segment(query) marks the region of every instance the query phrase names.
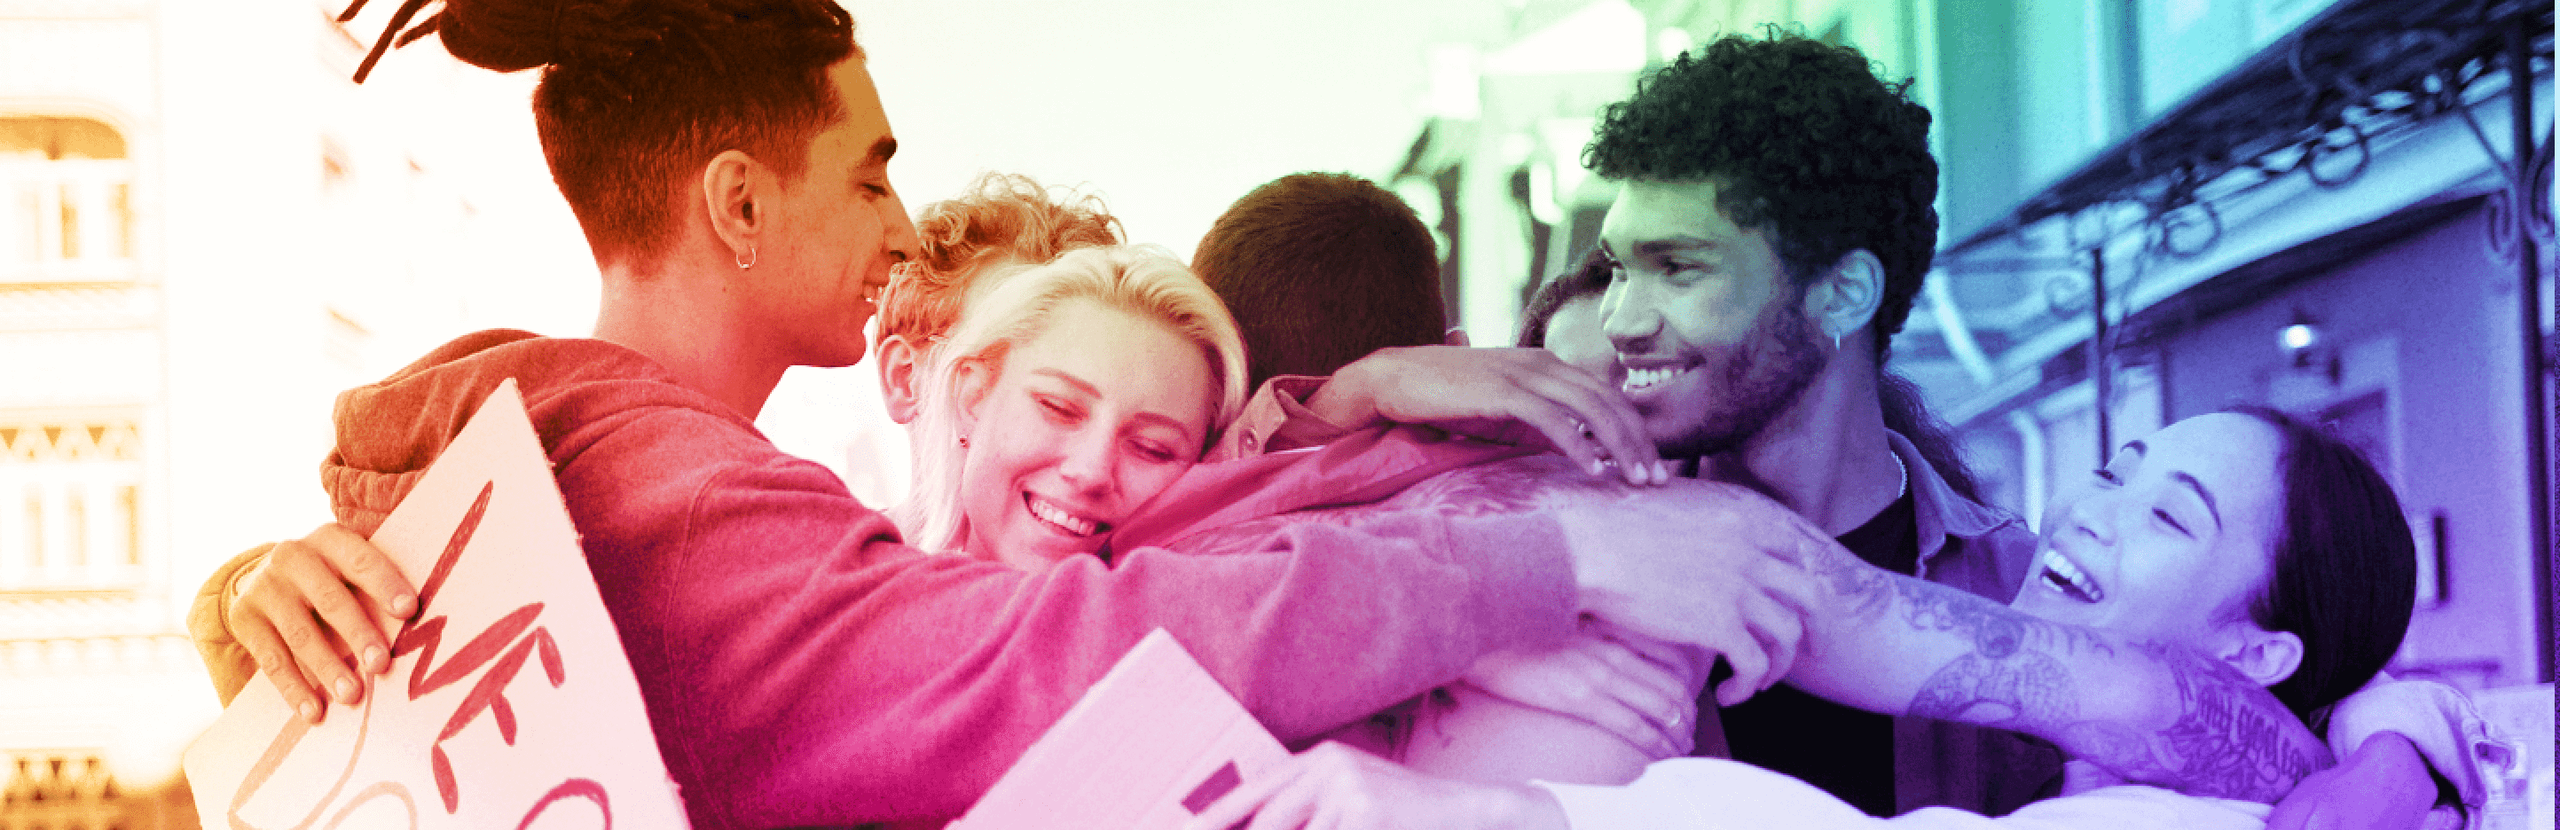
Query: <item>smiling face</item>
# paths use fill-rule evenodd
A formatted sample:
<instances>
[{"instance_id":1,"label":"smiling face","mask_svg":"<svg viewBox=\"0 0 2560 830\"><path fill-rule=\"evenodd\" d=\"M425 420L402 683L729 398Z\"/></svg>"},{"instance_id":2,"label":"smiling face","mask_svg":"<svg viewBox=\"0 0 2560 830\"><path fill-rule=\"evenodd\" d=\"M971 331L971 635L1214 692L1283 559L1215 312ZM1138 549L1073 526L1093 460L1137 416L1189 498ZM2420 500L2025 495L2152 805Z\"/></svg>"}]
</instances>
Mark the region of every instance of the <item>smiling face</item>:
<instances>
[{"instance_id":1,"label":"smiling face","mask_svg":"<svg viewBox=\"0 0 2560 830\"><path fill-rule=\"evenodd\" d=\"M1035 569L1067 556L1097 553L1108 532L1197 461L1210 431L1218 387L1203 348L1159 321L1079 297L1065 301L1052 312L1046 330L1011 347L999 360L964 364L963 394L972 396L967 448L960 475L959 505L965 524L964 549L973 556Z\"/></svg>"},{"instance_id":2,"label":"smiling face","mask_svg":"<svg viewBox=\"0 0 2560 830\"><path fill-rule=\"evenodd\" d=\"M2044 619L2099 628L2142 639L2199 645L2224 625L2248 624L2247 603L2267 581L2280 528L2283 491L2277 468L2282 438L2265 422L2236 413L2217 413L2182 420L2126 447L2084 482L2060 492L2046 510L2040 553L2013 607Z\"/></svg>"},{"instance_id":3,"label":"smiling face","mask_svg":"<svg viewBox=\"0 0 2560 830\"><path fill-rule=\"evenodd\" d=\"M1760 230L1737 227L1716 207L1717 185L1711 181L1668 182L1637 179L1625 183L1603 222L1602 249L1618 264L1603 303L1604 329L1624 369L1623 386L1665 458L1697 457L1731 449L1758 434L1796 401L1825 365L1826 356L1813 339L1813 324L1800 308L1805 292L1791 284L1771 243Z\"/></svg>"},{"instance_id":4,"label":"smiling face","mask_svg":"<svg viewBox=\"0 0 2560 830\"><path fill-rule=\"evenodd\" d=\"M863 59L856 57L837 62L828 73L845 117L818 134L809 144L806 167L799 177L783 182L775 204L768 208L775 226L762 238L747 281L762 319L776 321L771 330L783 340L784 358L794 365L838 366L856 363L864 355L864 326L873 314L876 299L891 277L891 267L916 249L915 231L887 175L887 163L898 147Z\"/></svg>"}]
</instances>

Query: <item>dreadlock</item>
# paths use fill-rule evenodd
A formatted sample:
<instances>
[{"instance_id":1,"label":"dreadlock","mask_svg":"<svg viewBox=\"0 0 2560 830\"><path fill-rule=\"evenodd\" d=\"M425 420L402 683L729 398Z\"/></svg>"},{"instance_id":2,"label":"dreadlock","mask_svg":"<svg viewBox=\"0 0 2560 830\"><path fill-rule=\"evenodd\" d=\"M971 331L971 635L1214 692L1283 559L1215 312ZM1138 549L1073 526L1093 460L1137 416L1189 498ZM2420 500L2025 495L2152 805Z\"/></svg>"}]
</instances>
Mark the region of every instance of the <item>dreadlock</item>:
<instances>
[{"instance_id":1,"label":"dreadlock","mask_svg":"<svg viewBox=\"0 0 2560 830\"><path fill-rule=\"evenodd\" d=\"M861 56L850 15L832 0L450 0L412 25L431 0L404 0L354 76L360 84L384 53L434 33L455 58L499 73L543 68L532 102L546 161L601 263L648 262L661 255L675 235L676 201L711 157L728 150L742 150L787 178L804 172L810 139L844 115L826 71L840 61ZM352 20L368 0L353 0L339 20Z\"/></svg>"}]
</instances>

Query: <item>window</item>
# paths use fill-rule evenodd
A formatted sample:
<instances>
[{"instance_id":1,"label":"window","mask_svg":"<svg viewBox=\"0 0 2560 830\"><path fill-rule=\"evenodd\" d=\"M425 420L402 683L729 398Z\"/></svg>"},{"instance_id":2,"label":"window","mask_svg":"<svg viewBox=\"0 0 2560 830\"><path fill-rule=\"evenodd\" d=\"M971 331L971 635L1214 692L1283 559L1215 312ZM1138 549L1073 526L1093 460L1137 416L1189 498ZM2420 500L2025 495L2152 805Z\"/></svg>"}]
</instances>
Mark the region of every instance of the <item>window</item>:
<instances>
[{"instance_id":1,"label":"window","mask_svg":"<svg viewBox=\"0 0 2560 830\"><path fill-rule=\"evenodd\" d=\"M62 282L131 280L135 253L133 170L124 137L107 124L84 118L16 116L0 118L0 279Z\"/></svg>"},{"instance_id":2,"label":"window","mask_svg":"<svg viewBox=\"0 0 2560 830\"><path fill-rule=\"evenodd\" d=\"M54 418L0 415L0 498L17 502L0 510L0 591L131 589L141 582L143 553L140 542L142 465L139 432L133 419L112 417Z\"/></svg>"}]
</instances>

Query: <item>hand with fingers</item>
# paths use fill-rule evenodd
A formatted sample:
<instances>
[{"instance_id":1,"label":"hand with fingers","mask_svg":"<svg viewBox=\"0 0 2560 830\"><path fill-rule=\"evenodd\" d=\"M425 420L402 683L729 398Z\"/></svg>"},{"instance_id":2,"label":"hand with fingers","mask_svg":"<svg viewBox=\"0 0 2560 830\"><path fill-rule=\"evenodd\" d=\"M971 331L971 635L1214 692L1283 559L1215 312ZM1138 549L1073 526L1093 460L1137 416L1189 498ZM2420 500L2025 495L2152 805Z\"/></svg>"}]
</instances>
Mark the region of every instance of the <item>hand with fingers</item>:
<instances>
[{"instance_id":1,"label":"hand with fingers","mask_svg":"<svg viewBox=\"0 0 2560 830\"><path fill-rule=\"evenodd\" d=\"M331 699L348 706L360 702L364 685L357 671L380 675L390 670L390 641L377 621L379 614L405 620L417 611L416 591L384 552L352 531L333 522L302 538L276 544L256 568L242 577L224 618L228 629L284 697L307 720L318 723Z\"/></svg>"},{"instance_id":2,"label":"hand with fingers","mask_svg":"<svg viewBox=\"0 0 2560 830\"><path fill-rule=\"evenodd\" d=\"M1185 825L1186 830L1294 830L1299 827L1338 830L1562 830L1568 826L1560 803L1544 790L1527 785L1496 786L1434 778L1338 743L1326 742L1291 758L1286 764L1247 781L1206 808Z\"/></svg>"},{"instance_id":3,"label":"hand with fingers","mask_svg":"<svg viewBox=\"0 0 2560 830\"><path fill-rule=\"evenodd\" d=\"M2337 765L2304 777L2273 809L2267 821L2268 830L2414 830L2426 826L2441 790L2424 757L2404 735L2387 731L2373 734Z\"/></svg>"},{"instance_id":4,"label":"hand with fingers","mask_svg":"<svg viewBox=\"0 0 2560 830\"><path fill-rule=\"evenodd\" d=\"M1343 367L1306 403L1311 411L1335 425L1355 429L1383 421L1406 423L1442 423L1474 419L1517 420L1537 430L1576 465L1596 475L1613 465L1627 482L1642 485L1659 484L1671 478L1669 466L1661 460L1639 414L1621 390L1607 380L1567 364L1543 349L1422 346L1384 349Z\"/></svg>"},{"instance_id":5,"label":"hand with fingers","mask_svg":"<svg viewBox=\"0 0 2560 830\"><path fill-rule=\"evenodd\" d=\"M1573 558L1584 610L1602 621L1645 636L1699 649L1698 666L1722 657L1734 674L1715 688L1715 699L1722 707L1735 705L1784 678L1792 666L1820 585L1809 568L1821 546L1837 545L1794 512L1764 496L1730 485L1681 479L1659 488L1568 498L1554 508Z\"/></svg>"},{"instance_id":6,"label":"hand with fingers","mask_svg":"<svg viewBox=\"0 0 2560 830\"><path fill-rule=\"evenodd\" d=\"M1694 749L1696 708L1703 672L1693 671L1675 650L1658 646L1651 653L1599 634L1595 623L1582 634L1545 647L1505 649L1479 657L1460 681L1497 698L1580 720L1616 736L1655 758L1686 756Z\"/></svg>"}]
</instances>

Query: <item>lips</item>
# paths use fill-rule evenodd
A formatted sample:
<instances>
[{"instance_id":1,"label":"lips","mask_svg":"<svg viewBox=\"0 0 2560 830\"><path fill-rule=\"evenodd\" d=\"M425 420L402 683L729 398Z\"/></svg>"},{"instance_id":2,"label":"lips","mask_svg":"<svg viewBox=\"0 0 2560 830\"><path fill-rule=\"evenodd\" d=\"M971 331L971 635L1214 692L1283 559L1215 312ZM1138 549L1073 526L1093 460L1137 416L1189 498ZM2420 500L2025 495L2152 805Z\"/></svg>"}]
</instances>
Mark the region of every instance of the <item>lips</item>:
<instances>
[{"instance_id":1,"label":"lips","mask_svg":"<svg viewBox=\"0 0 2560 830\"><path fill-rule=\"evenodd\" d=\"M2095 603L2103 599L2105 595L2102 587L2074 562L2052 549L2046 549L2038 559L2039 570L2038 579L2044 586L2074 600L2085 603Z\"/></svg>"},{"instance_id":2,"label":"lips","mask_svg":"<svg viewBox=\"0 0 2560 830\"><path fill-rule=\"evenodd\" d=\"M1078 538L1090 537L1109 530L1110 526L1107 522L1079 515L1061 505L1037 495L1025 492L1024 501L1028 512L1039 522L1071 537Z\"/></svg>"}]
</instances>

